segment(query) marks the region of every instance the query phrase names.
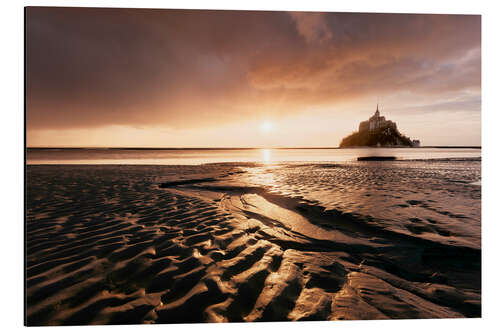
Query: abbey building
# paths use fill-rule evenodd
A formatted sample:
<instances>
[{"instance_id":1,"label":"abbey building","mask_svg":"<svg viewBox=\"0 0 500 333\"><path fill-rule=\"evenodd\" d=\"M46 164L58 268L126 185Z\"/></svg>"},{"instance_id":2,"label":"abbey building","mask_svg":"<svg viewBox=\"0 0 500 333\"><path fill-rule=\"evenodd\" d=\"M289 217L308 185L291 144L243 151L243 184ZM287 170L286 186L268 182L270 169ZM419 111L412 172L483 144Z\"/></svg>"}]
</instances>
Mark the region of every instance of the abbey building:
<instances>
[{"instance_id":1,"label":"abbey building","mask_svg":"<svg viewBox=\"0 0 500 333\"><path fill-rule=\"evenodd\" d=\"M359 125L359 132L370 131L375 131L381 128L384 128L389 127L394 129L395 131L397 128L397 126L395 122L388 120L386 120L384 116L380 116L379 108L377 103L377 108L375 114L366 121L361 122Z\"/></svg>"}]
</instances>

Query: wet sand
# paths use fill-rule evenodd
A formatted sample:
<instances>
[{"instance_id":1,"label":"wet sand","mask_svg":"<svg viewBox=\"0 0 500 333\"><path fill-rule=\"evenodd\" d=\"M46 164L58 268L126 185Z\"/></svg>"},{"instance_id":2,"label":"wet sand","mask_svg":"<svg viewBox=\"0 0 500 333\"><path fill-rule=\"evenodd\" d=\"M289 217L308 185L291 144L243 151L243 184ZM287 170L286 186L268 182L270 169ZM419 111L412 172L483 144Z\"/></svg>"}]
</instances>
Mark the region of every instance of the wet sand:
<instances>
[{"instance_id":1,"label":"wet sand","mask_svg":"<svg viewBox=\"0 0 500 333\"><path fill-rule=\"evenodd\" d=\"M426 221L421 211L413 210L419 217L415 225L426 223L424 228L388 227L390 219L377 219L362 208L355 214L338 206L323 205L286 183L287 177L282 168L227 164L189 167L135 166L28 166L26 236L27 244L27 297L27 325L64 325L262 321L479 317L481 313L481 257L480 242L450 234L450 218L464 223L459 214L435 214L433 222ZM415 200L400 210L421 208L423 201ZM339 191L338 195L347 197L347 191ZM308 190L317 194L323 191Z\"/></svg>"}]
</instances>

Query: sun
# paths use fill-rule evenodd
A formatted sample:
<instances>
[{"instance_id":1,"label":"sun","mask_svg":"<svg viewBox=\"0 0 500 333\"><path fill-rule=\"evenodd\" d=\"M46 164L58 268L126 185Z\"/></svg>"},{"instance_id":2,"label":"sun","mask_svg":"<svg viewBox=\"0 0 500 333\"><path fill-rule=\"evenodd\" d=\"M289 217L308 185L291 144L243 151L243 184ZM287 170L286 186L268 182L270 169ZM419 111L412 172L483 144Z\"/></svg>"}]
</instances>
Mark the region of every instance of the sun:
<instances>
[{"instance_id":1,"label":"sun","mask_svg":"<svg viewBox=\"0 0 500 333\"><path fill-rule=\"evenodd\" d=\"M263 122L260 126L260 128L261 132L266 133L268 133L272 131L274 126L273 125L272 123L267 121L268 122Z\"/></svg>"}]
</instances>

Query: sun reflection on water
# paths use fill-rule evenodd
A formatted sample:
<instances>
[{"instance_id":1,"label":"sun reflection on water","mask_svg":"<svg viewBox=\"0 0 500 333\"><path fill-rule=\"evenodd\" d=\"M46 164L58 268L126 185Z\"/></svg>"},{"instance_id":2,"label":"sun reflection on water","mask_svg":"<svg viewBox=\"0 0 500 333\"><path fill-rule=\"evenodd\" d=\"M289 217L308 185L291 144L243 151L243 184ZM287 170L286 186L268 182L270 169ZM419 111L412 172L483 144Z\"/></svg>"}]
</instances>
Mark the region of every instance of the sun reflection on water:
<instances>
[{"instance_id":1,"label":"sun reflection on water","mask_svg":"<svg viewBox=\"0 0 500 333\"><path fill-rule=\"evenodd\" d=\"M268 164L271 162L271 150L269 149L262 149L261 152L262 159L263 163Z\"/></svg>"}]
</instances>

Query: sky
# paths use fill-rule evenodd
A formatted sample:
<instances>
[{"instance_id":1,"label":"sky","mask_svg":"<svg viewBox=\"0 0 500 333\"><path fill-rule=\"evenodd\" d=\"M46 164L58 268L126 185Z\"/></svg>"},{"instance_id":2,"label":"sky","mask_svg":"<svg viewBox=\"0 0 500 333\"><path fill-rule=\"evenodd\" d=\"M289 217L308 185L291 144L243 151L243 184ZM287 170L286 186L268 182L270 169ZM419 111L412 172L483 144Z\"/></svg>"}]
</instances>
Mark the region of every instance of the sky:
<instances>
[{"instance_id":1,"label":"sky","mask_svg":"<svg viewBox=\"0 0 500 333\"><path fill-rule=\"evenodd\" d=\"M359 122L367 119L374 113L378 102L381 115L396 122L402 133L427 145L481 145L481 17L477 15L438 15L313 12L175 10L32 7L26 9L26 131L28 147L337 147L343 137L357 130Z\"/></svg>"}]
</instances>

